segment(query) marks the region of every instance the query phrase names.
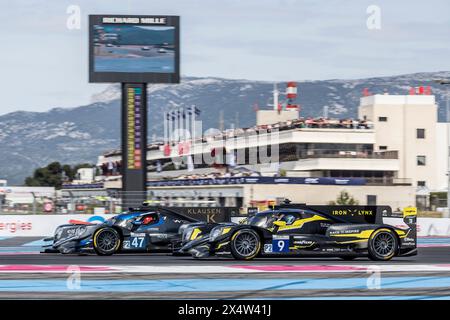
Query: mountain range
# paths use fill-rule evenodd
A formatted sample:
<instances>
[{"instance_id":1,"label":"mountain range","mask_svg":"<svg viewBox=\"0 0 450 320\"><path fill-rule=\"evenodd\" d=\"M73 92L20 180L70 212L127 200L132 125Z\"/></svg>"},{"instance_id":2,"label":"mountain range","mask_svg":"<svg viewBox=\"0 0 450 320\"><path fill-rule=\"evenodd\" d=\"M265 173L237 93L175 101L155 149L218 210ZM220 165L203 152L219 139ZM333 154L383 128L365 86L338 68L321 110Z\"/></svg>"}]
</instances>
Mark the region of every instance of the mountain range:
<instances>
[{"instance_id":1,"label":"mountain range","mask_svg":"<svg viewBox=\"0 0 450 320\"><path fill-rule=\"evenodd\" d=\"M73 164L88 162L95 163L99 154L120 146L120 85L111 85L105 90L93 96L90 104L70 109L55 108L45 112L30 112L18 111L0 116L0 178L7 179L9 185L21 185L25 177L31 174L35 168L56 161ZM271 102L274 82L204 77L183 77L180 84L149 85L148 96L149 141L160 139L163 132L163 112L194 105L202 111L198 119L203 120L203 129L220 127L222 117L224 127L247 127L255 124L255 106L264 110ZM432 79L450 78L450 71L437 72L419 73L395 76L348 80L344 79L298 81L298 102L301 107L301 116L321 116L326 106L329 116L341 118L356 117L360 98L365 87L371 94L408 94L410 87L431 86L439 107L439 120L444 121L446 114L446 97L450 97L450 86L441 86ZM278 89L283 92L285 83L278 83Z\"/></svg>"}]
</instances>

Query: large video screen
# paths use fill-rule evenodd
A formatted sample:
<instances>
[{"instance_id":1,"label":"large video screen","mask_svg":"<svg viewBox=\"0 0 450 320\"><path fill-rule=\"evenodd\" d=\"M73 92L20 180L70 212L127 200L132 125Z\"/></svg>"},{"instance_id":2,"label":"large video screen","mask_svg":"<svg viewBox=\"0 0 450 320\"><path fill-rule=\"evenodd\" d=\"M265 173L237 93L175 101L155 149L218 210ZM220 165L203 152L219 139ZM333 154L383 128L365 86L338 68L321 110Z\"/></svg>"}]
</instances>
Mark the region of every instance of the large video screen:
<instances>
[{"instance_id":1,"label":"large video screen","mask_svg":"<svg viewBox=\"0 0 450 320\"><path fill-rule=\"evenodd\" d=\"M178 27L179 21L178 17L170 16L122 16L90 16L90 82L132 82L155 83L179 83L179 31Z\"/></svg>"}]
</instances>

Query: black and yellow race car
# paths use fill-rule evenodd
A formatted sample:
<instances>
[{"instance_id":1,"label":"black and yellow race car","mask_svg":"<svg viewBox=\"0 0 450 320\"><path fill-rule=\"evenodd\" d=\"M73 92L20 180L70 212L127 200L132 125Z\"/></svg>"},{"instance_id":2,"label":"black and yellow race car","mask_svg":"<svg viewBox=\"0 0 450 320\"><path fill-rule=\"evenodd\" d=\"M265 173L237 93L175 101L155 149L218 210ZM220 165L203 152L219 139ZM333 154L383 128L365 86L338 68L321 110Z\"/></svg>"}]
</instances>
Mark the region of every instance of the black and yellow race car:
<instances>
[{"instance_id":1,"label":"black and yellow race car","mask_svg":"<svg viewBox=\"0 0 450 320\"><path fill-rule=\"evenodd\" d=\"M260 212L246 219L240 224L228 223L218 224L213 226L206 224L187 226L183 231L181 252L190 253L196 258L203 258L213 255L229 256L241 260L249 260L259 256L272 257L309 257L326 256L339 257L345 260L351 260L357 257L366 256L373 260L387 261L396 256L410 256L417 255L416 208L405 208L401 214L394 214L389 206L326 206L287 203L269 210ZM404 229L383 223L383 217L401 217L400 222L404 223Z\"/></svg>"}]
</instances>

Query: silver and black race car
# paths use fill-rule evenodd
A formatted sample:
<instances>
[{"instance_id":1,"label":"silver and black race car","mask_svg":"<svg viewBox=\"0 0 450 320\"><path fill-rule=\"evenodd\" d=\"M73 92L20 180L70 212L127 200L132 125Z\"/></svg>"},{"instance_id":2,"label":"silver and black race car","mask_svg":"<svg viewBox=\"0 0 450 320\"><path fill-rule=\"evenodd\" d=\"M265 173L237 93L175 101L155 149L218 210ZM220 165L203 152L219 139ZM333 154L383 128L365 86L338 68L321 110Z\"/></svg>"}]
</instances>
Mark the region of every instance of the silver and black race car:
<instances>
[{"instance_id":1,"label":"silver and black race car","mask_svg":"<svg viewBox=\"0 0 450 320\"><path fill-rule=\"evenodd\" d=\"M47 253L89 253L94 252L100 255L111 255L116 253L129 252L151 252L155 251L178 252L181 245L181 235L185 226L198 224L197 220L180 214L167 208L151 208L146 206L135 208L131 208L127 211L111 218L100 224L68 224L59 226L56 230L53 238L44 239L51 243L44 246L42 252Z\"/></svg>"},{"instance_id":2,"label":"silver and black race car","mask_svg":"<svg viewBox=\"0 0 450 320\"><path fill-rule=\"evenodd\" d=\"M228 223L215 225L212 229L206 224L197 224L185 227L183 233L183 245L180 251L191 253L194 258L203 258L213 255L229 256L242 260L249 260L259 256L274 257L309 257L326 256L339 257L345 260L351 260L360 256L366 256L373 260L389 260L396 256L409 256L417 254L416 242L416 208L405 208L402 214L396 216L403 218L404 228L399 228L383 223L383 217L396 217L389 206L314 206L303 204L286 204L258 213L239 224Z\"/></svg>"}]
</instances>

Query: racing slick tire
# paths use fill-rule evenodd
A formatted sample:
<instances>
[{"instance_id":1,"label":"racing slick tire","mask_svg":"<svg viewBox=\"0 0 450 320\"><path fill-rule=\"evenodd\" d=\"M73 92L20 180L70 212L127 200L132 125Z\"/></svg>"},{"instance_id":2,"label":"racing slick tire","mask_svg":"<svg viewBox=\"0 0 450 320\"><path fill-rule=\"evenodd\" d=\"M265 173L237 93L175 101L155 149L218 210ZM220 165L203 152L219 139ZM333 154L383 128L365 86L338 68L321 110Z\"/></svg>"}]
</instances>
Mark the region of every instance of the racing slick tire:
<instances>
[{"instance_id":1,"label":"racing slick tire","mask_svg":"<svg viewBox=\"0 0 450 320\"><path fill-rule=\"evenodd\" d=\"M235 232L231 238L230 245L231 254L235 259L240 260L250 260L256 257L260 253L261 247L261 242L260 237L257 232L251 229L242 229Z\"/></svg>"},{"instance_id":2,"label":"racing slick tire","mask_svg":"<svg viewBox=\"0 0 450 320\"><path fill-rule=\"evenodd\" d=\"M382 228L374 231L371 235L368 242L368 247L369 259L377 261L387 261L391 259L396 255L398 248L398 239L396 235L392 230L386 228Z\"/></svg>"},{"instance_id":3,"label":"racing slick tire","mask_svg":"<svg viewBox=\"0 0 450 320\"><path fill-rule=\"evenodd\" d=\"M93 236L93 247L95 251L98 255L105 256L111 255L115 253L120 249L121 245L121 238L118 232L113 228L107 227L98 229Z\"/></svg>"}]
</instances>

